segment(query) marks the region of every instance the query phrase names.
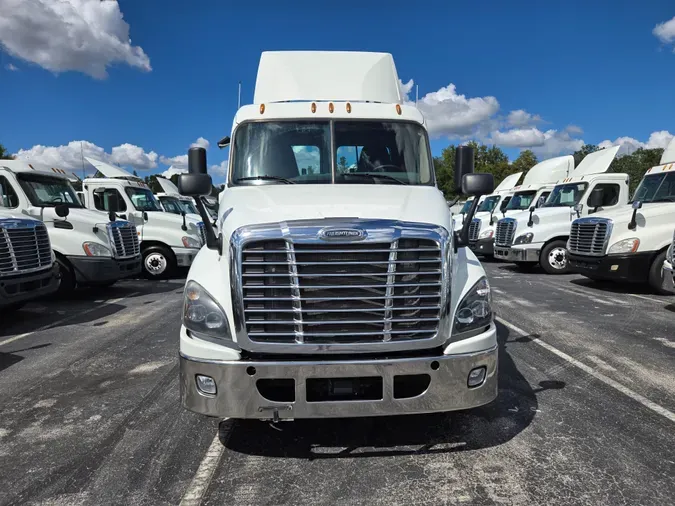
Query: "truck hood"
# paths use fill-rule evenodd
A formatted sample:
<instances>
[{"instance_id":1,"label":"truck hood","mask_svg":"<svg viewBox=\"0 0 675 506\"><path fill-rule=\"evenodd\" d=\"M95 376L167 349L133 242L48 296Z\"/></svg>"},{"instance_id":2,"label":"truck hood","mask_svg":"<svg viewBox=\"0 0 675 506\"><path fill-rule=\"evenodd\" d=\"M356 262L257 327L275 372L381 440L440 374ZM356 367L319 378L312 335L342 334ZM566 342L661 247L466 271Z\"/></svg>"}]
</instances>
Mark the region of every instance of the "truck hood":
<instances>
[{"instance_id":1,"label":"truck hood","mask_svg":"<svg viewBox=\"0 0 675 506\"><path fill-rule=\"evenodd\" d=\"M161 211L148 212L148 223L155 225L161 224L170 227L179 229L183 222L183 217L179 215ZM190 226L191 224L195 225L203 220L198 215L188 214L186 216L186 225Z\"/></svg>"},{"instance_id":2,"label":"truck hood","mask_svg":"<svg viewBox=\"0 0 675 506\"><path fill-rule=\"evenodd\" d=\"M227 238L237 228L248 225L298 220L314 220L330 218L347 218L382 219L434 224L445 227L448 231L452 230L449 209L443 196L437 188L428 186L380 185L264 185L229 188L224 191L220 205L220 216L226 216L223 231Z\"/></svg>"},{"instance_id":3,"label":"truck hood","mask_svg":"<svg viewBox=\"0 0 675 506\"><path fill-rule=\"evenodd\" d=\"M72 223L77 229L78 225L89 227L96 225L102 226L109 222L108 213L89 209L70 209L68 215L65 220ZM64 220L57 216L53 207L47 207L43 208L31 207L27 213L32 217L43 221L46 223L51 223L55 220Z\"/></svg>"},{"instance_id":4,"label":"truck hood","mask_svg":"<svg viewBox=\"0 0 675 506\"><path fill-rule=\"evenodd\" d=\"M544 242L553 237L565 235L569 234L570 227L573 220L577 218L576 212L571 207L565 207L539 208L533 213L532 217L533 227L527 227L531 213L527 211L520 212L508 217L517 220L516 237L526 232L532 232L534 235L532 243Z\"/></svg>"}]
</instances>

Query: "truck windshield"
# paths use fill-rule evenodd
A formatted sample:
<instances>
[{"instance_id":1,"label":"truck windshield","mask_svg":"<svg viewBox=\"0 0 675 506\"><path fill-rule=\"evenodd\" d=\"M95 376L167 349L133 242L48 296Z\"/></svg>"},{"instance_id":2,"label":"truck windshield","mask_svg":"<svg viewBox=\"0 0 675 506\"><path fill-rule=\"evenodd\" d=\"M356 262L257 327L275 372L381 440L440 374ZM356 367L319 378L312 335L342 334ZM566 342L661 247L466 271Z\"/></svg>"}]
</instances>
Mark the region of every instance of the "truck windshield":
<instances>
[{"instance_id":1,"label":"truck windshield","mask_svg":"<svg viewBox=\"0 0 675 506\"><path fill-rule=\"evenodd\" d=\"M178 198L172 197L158 197L164 210L164 211L175 214L179 214L183 211L183 207L182 207L180 202Z\"/></svg>"},{"instance_id":2,"label":"truck windshield","mask_svg":"<svg viewBox=\"0 0 675 506\"><path fill-rule=\"evenodd\" d=\"M231 182L236 185L253 184L385 184L432 185L434 181L426 131L420 125L409 122L363 121L334 121L331 127L330 121L277 121L245 123L238 127L234 137Z\"/></svg>"},{"instance_id":3,"label":"truck windshield","mask_svg":"<svg viewBox=\"0 0 675 506\"><path fill-rule=\"evenodd\" d=\"M542 207L572 207L579 203L588 186L588 183L570 183L556 186Z\"/></svg>"},{"instance_id":4,"label":"truck windshield","mask_svg":"<svg viewBox=\"0 0 675 506\"><path fill-rule=\"evenodd\" d=\"M64 204L71 208L81 208L83 207L79 200L73 187L67 179L46 175L23 173L18 173L17 178L22 188L26 194L32 205L39 207L52 207Z\"/></svg>"},{"instance_id":5,"label":"truck windshield","mask_svg":"<svg viewBox=\"0 0 675 506\"><path fill-rule=\"evenodd\" d=\"M490 196L485 199L478 207L477 212L492 212L495 208L501 197L502 196L496 195L494 196Z\"/></svg>"},{"instance_id":6,"label":"truck windshield","mask_svg":"<svg viewBox=\"0 0 675 506\"><path fill-rule=\"evenodd\" d=\"M149 189L130 187L126 187L125 190L135 208L140 211L161 211L160 206L153 193Z\"/></svg>"},{"instance_id":7,"label":"truck windshield","mask_svg":"<svg viewBox=\"0 0 675 506\"><path fill-rule=\"evenodd\" d=\"M522 210L529 209L533 202L537 192L535 191L525 191L523 192L515 193L507 205L505 210Z\"/></svg>"},{"instance_id":8,"label":"truck windshield","mask_svg":"<svg viewBox=\"0 0 675 506\"><path fill-rule=\"evenodd\" d=\"M467 214L470 209L473 200L467 200L464 204L460 211L460 214Z\"/></svg>"},{"instance_id":9,"label":"truck windshield","mask_svg":"<svg viewBox=\"0 0 675 506\"><path fill-rule=\"evenodd\" d=\"M183 210L188 214L198 214L198 211L192 202L187 200L179 199L180 204Z\"/></svg>"},{"instance_id":10,"label":"truck windshield","mask_svg":"<svg viewBox=\"0 0 675 506\"><path fill-rule=\"evenodd\" d=\"M639 201L643 203L658 202L675 202L675 172L667 172L651 175L647 175L643 178L638 187L631 202L635 201Z\"/></svg>"}]
</instances>

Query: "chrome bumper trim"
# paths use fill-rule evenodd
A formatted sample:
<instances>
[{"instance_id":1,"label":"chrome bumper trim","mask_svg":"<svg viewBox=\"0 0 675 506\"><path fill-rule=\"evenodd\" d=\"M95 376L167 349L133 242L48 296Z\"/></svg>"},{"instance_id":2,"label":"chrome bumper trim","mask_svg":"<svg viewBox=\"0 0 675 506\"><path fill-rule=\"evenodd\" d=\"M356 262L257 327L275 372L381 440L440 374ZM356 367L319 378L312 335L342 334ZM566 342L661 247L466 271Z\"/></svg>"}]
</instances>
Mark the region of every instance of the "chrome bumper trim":
<instances>
[{"instance_id":1,"label":"chrome bumper trim","mask_svg":"<svg viewBox=\"0 0 675 506\"><path fill-rule=\"evenodd\" d=\"M540 249L525 249L519 248L517 249L512 247L508 248L497 246L494 247L494 257L502 260L514 262L538 262L540 255Z\"/></svg>"},{"instance_id":2,"label":"chrome bumper trim","mask_svg":"<svg viewBox=\"0 0 675 506\"><path fill-rule=\"evenodd\" d=\"M498 350L496 346L488 350L468 354L396 359L369 359L345 361L328 360L319 362L299 361L207 361L180 355L181 399L183 407L198 413L218 417L272 419L276 410L280 419L379 416L450 411L477 407L491 402L497 395ZM306 379L311 378L349 378L379 376L383 381L383 395L381 400L372 400L307 402ZM273 402L262 397L255 382L260 379L293 379L295 383L295 402ZM394 375L427 374L432 378L428 388L416 397L396 399L393 393ZM197 390L195 378L197 374L209 376L216 380L217 394L209 397ZM472 388L467 387L468 374L473 368L485 366L487 370L486 378L482 385ZM256 374L251 375L253 367Z\"/></svg>"},{"instance_id":3,"label":"chrome bumper trim","mask_svg":"<svg viewBox=\"0 0 675 506\"><path fill-rule=\"evenodd\" d=\"M191 266L200 249L194 248L182 248L172 247L172 250L175 256L177 261L177 265L181 267L187 267Z\"/></svg>"}]
</instances>

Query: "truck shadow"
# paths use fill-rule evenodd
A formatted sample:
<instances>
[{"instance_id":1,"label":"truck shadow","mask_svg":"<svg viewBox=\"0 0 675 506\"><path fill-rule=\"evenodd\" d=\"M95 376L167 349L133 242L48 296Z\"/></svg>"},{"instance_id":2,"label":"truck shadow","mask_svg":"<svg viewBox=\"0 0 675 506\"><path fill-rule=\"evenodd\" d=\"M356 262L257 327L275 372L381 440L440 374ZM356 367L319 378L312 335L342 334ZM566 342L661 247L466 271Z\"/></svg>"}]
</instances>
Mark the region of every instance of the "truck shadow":
<instances>
[{"instance_id":1,"label":"truck shadow","mask_svg":"<svg viewBox=\"0 0 675 506\"><path fill-rule=\"evenodd\" d=\"M537 395L547 390L564 388L565 383L556 381L541 382L538 388L533 388L519 371L508 351L510 343L529 342L527 337L512 338L509 329L497 322L499 346L499 394L497 399L488 405L472 410L438 414L339 419L299 420L292 422L283 422L274 427L265 422L251 420L225 421L221 423L221 434L228 434L220 439L228 449L245 454L270 457L311 459L354 458L443 453L478 450L503 444L515 437L532 423L538 409Z\"/></svg>"},{"instance_id":2,"label":"truck shadow","mask_svg":"<svg viewBox=\"0 0 675 506\"><path fill-rule=\"evenodd\" d=\"M38 349L46 347L51 346L51 343L43 344L22 349L13 351L9 353L0 352L0 373L5 369L22 361L25 357L17 354L19 353L31 350Z\"/></svg>"}]
</instances>

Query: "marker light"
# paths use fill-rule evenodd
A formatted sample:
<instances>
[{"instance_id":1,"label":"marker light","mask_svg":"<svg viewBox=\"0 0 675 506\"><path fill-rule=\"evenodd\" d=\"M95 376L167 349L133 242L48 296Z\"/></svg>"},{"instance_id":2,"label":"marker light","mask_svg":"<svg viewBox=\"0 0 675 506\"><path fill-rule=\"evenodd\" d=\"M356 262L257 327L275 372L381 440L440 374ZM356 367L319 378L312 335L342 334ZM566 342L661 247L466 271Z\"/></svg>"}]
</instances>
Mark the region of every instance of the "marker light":
<instances>
[{"instance_id":1,"label":"marker light","mask_svg":"<svg viewBox=\"0 0 675 506\"><path fill-rule=\"evenodd\" d=\"M330 103L329 104L329 112L332 113L334 112L334 106L332 102Z\"/></svg>"},{"instance_id":2,"label":"marker light","mask_svg":"<svg viewBox=\"0 0 675 506\"><path fill-rule=\"evenodd\" d=\"M311 106L311 111L312 113L316 113L316 103L312 103Z\"/></svg>"},{"instance_id":3,"label":"marker light","mask_svg":"<svg viewBox=\"0 0 675 506\"><path fill-rule=\"evenodd\" d=\"M396 106L396 110L399 115L403 114L402 113L402 109L400 105L401 104L397 104Z\"/></svg>"},{"instance_id":4,"label":"marker light","mask_svg":"<svg viewBox=\"0 0 675 506\"><path fill-rule=\"evenodd\" d=\"M347 113L351 113L351 105L352 104L348 103L346 105L346 111Z\"/></svg>"},{"instance_id":5,"label":"marker light","mask_svg":"<svg viewBox=\"0 0 675 506\"><path fill-rule=\"evenodd\" d=\"M266 105L262 104L260 106L260 114L264 114L265 110L265 106Z\"/></svg>"}]
</instances>

